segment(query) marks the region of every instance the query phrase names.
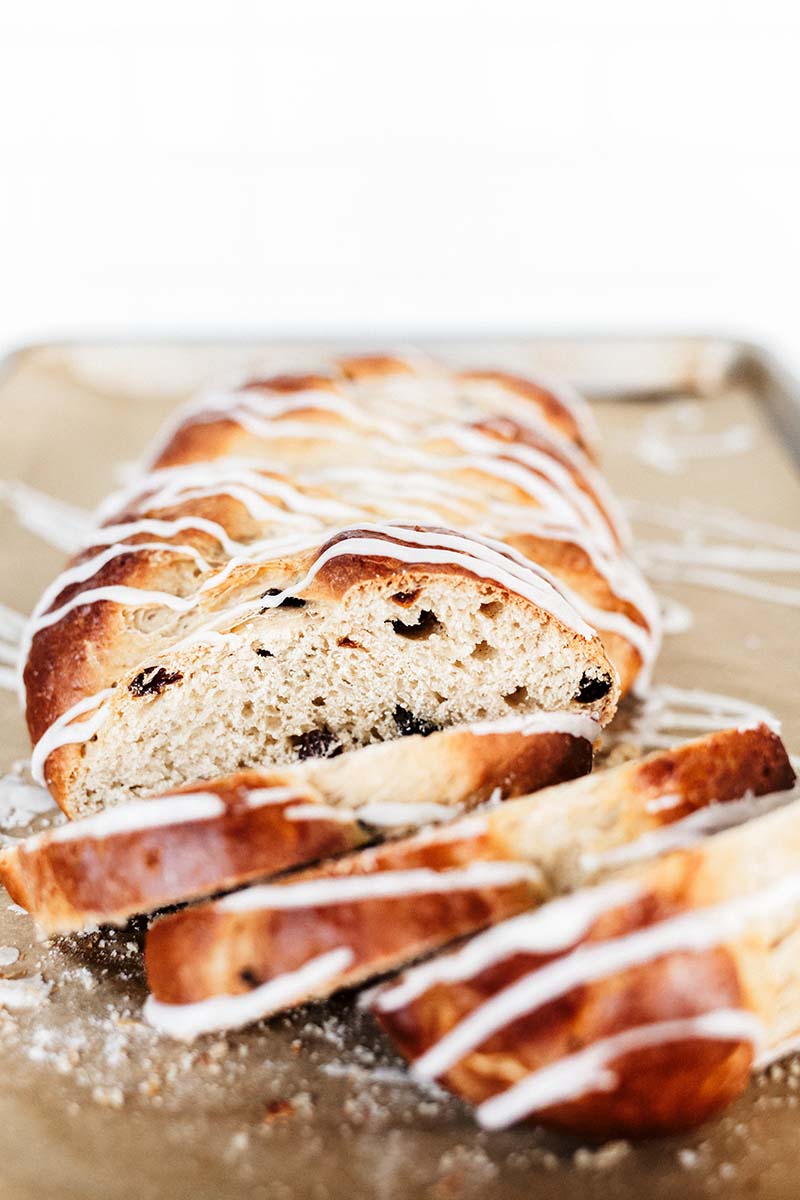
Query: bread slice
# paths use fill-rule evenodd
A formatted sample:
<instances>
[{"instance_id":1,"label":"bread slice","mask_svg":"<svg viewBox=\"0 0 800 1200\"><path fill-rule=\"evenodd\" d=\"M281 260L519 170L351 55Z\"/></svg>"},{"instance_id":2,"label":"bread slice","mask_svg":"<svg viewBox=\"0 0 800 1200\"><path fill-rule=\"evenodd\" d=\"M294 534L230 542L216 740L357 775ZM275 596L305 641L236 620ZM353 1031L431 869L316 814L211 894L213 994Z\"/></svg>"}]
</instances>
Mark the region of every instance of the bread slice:
<instances>
[{"instance_id":1,"label":"bread slice","mask_svg":"<svg viewBox=\"0 0 800 1200\"><path fill-rule=\"evenodd\" d=\"M355 848L388 833L438 820L445 821L493 797L515 797L589 772L598 724L588 716L567 713L510 718L492 725L460 726L426 736L418 734L327 759L311 759L282 769L242 771L157 798L133 802L32 837L0 853L0 878L13 898L50 934L102 923L122 923L131 915L214 893Z\"/></svg>"},{"instance_id":2,"label":"bread slice","mask_svg":"<svg viewBox=\"0 0 800 1200\"><path fill-rule=\"evenodd\" d=\"M642 855L659 851L640 840L690 818L700 808L788 788L794 776L780 739L765 727L714 734L671 751L515 800L432 831L365 850L273 885L257 886L158 920L148 934L145 963L153 995L146 1006L150 1021L169 1033L188 1037L210 1029L243 1024L287 1006L363 982L527 909L604 872L602 857L637 839Z\"/></svg>"},{"instance_id":3,"label":"bread slice","mask_svg":"<svg viewBox=\"0 0 800 1200\"><path fill-rule=\"evenodd\" d=\"M26 635L24 683L35 768L70 817L179 786L199 774L208 777L386 740L415 720L423 728L569 707L611 719L619 695L648 673L658 647L659 608L626 551L626 525L586 449L591 441L586 407L567 391L491 371L453 372L429 363L374 357L344 362L324 375L255 379L223 395L204 397L167 433L149 471L103 504L91 546L46 590Z\"/></svg>"},{"instance_id":4,"label":"bread slice","mask_svg":"<svg viewBox=\"0 0 800 1200\"><path fill-rule=\"evenodd\" d=\"M593 1137L638 1137L676 1133L699 1124L744 1091L752 1066L784 1052L800 1036L800 981L796 967L800 937L800 800L795 789L773 798L775 812L751 800L752 819L693 846L619 873L610 881L557 900L475 938L458 951L415 968L372 998L372 1010L423 1080L435 1078L476 1105L478 1121L493 1129L524 1119Z\"/></svg>"},{"instance_id":5,"label":"bread slice","mask_svg":"<svg viewBox=\"0 0 800 1200\"><path fill-rule=\"evenodd\" d=\"M537 568L475 538L442 530L374 526L343 531L313 549L265 562L234 562L220 572L215 585L186 598L186 612L151 610L141 629L122 628L119 605L110 613L80 606L71 611L95 630L90 672L104 651L120 665L126 660L136 664L114 675L110 685L64 712L38 739L32 761L71 817L177 786L194 778L213 778L235 770L336 753L410 732L545 710L587 712L606 722L616 709L617 678L596 634ZM52 653L59 670L78 655L88 631L72 640L55 624L42 632L53 636Z\"/></svg>"}]
</instances>

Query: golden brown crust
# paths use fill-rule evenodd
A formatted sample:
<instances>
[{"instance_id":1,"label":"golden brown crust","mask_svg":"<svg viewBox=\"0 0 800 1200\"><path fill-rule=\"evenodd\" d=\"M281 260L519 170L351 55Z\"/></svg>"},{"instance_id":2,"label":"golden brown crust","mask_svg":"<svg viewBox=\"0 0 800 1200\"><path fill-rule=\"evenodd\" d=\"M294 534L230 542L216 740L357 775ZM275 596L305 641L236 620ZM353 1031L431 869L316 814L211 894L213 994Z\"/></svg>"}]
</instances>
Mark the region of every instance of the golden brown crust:
<instances>
[{"instance_id":1,"label":"golden brown crust","mask_svg":"<svg viewBox=\"0 0 800 1200\"><path fill-rule=\"evenodd\" d=\"M394 374L409 374L413 373L409 364L394 356L383 354L366 354L339 358L338 364L347 379L364 379Z\"/></svg>"},{"instance_id":2,"label":"golden brown crust","mask_svg":"<svg viewBox=\"0 0 800 1200\"><path fill-rule=\"evenodd\" d=\"M509 1022L475 1047L440 1077L440 1082L475 1105L504 1092L530 1074L553 1065L605 1040L655 1023L691 1020L725 1010L740 1010L746 1003L733 952L724 947L698 952L677 952L578 986ZM616 1078L613 1087L579 1089L576 1096L531 1112L532 1122L592 1138L660 1136L695 1127L729 1103L746 1088L754 1052L750 1041L676 1036L662 1043L609 1056L606 1068ZM398 1010L381 1010L379 994L372 1013L411 1063L438 1044L454 1027L502 991L583 946L639 931L677 912L672 904L650 897L598 922L585 938L556 955L515 954L464 981L438 984Z\"/></svg>"},{"instance_id":3,"label":"golden brown crust","mask_svg":"<svg viewBox=\"0 0 800 1200\"><path fill-rule=\"evenodd\" d=\"M219 994L238 995L297 968L329 950L341 947L344 928L352 955L352 963L322 990L314 990L315 999L364 981L461 936L523 911L535 901L539 891L534 885L519 882L495 887L473 887L458 891L372 899L367 903L329 904L292 909L230 913L205 905L157 921L148 934L145 958L149 986L157 1000L175 1004L189 1003ZM426 864L426 855L419 853L419 866Z\"/></svg>"},{"instance_id":4,"label":"golden brown crust","mask_svg":"<svg viewBox=\"0 0 800 1200\"><path fill-rule=\"evenodd\" d=\"M225 814L214 820L184 821L177 825L139 829L110 838L75 837L65 841L52 840L29 849L23 845L0 854L0 877L14 900L31 913L49 934L103 922L119 922L131 915L216 892L308 861L342 853L370 839L356 822L345 823L332 819L290 819L287 813L305 798L300 794L280 804L248 809L246 801L249 788L216 783L202 787L223 797ZM268 776L258 786L269 786Z\"/></svg>"},{"instance_id":5,"label":"golden brown crust","mask_svg":"<svg viewBox=\"0 0 800 1200\"><path fill-rule=\"evenodd\" d=\"M470 370L461 373L461 378L494 382L531 401L545 416L550 423L586 452L592 454L592 448L586 444L579 425L573 413L553 392L533 381L511 373L499 370Z\"/></svg>"},{"instance_id":6,"label":"golden brown crust","mask_svg":"<svg viewBox=\"0 0 800 1200\"><path fill-rule=\"evenodd\" d=\"M795 780L795 774L785 747L779 735L763 724L750 728L719 731L708 735L699 742L689 742L667 751L656 752L635 765L636 787L652 797L669 794L680 798L679 815L683 816L696 809L751 793L756 796L791 789Z\"/></svg>"},{"instance_id":7,"label":"golden brown crust","mask_svg":"<svg viewBox=\"0 0 800 1200\"><path fill-rule=\"evenodd\" d=\"M508 798L587 773L591 767L591 743L566 733L523 733L473 734L466 728L357 751L335 760L312 761L281 771L241 771L211 782L199 782L147 801L141 818L175 810L174 797L200 791L220 797L226 809L219 816L188 821L177 815L173 822L105 834L91 818L81 836L81 821L71 826L69 840L60 840L58 831L37 836L0 853L0 878L14 899L49 933L127 919L130 915L208 895L350 850L377 838L379 830L359 820L357 813L347 820L347 809L388 798L397 802L471 807L487 799L498 787ZM270 787L286 787L292 792L287 799L253 807L253 792ZM299 815L296 806L345 805L339 816ZM411 808L408 824L418 823Z\"/></svg>"}]
</instances>

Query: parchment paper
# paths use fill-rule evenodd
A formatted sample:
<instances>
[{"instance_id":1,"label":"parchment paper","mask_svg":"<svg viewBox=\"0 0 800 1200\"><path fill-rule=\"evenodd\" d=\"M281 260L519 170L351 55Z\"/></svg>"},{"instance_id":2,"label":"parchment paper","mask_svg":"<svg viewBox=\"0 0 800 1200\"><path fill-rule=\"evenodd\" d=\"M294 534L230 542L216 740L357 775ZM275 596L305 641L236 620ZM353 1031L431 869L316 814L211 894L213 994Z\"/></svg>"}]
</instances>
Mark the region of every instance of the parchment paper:
<instances>
[{"instance_id":1,"label":"parchment paper","mask_svg":"<svg viewBox=\"0 0 800 1200\"><path fill-rule=\"evenodd\" d=\"M161 1039L139 1021L143 989L139 949L142 926L39 943L28 917L0 899L0 945L20 949L18 961L0 967L0 979L41 976L50 993L26 1009L0 1009L0 1195L5 1200L102 1200L257 1197L279 1200L373 1197L383 1200L537 1197L547 1198L794 1197L800 1188L800 1065L789 1062L756 1079L745 1099L693 1136L637 1146L584 1147L526 1127L495 1135L479 1132L466 1107L437 1091L417 1088L351 996L224 1038L207 1038L188 1048ZM603 432L605 470L618 495L682 509L688 500L797 530L800 522L800 488L793 463L765 417L758 391L734 381L737 349L723 342L460 342L431 348L455 361L525 368L537 362L563 371L604 396L595 409ZM329 347L321 344L42 346L15 356L0 383L0 479L14 478L78 506L93 507L118 480L119 465L138 456L168 410L196 386L248 367L308 369ZM779 714L791 749L800 750L798 608L685 584L658 584L658 591L691 609L692 628L666 638L656 680L738 696ZM0 601L26 614L65 556L20 527L0 498ZM715 434L744 426L746 448L682 461L673 474L647 464L641 437L655 414L672 428ZM14 697L0 692L0 774L30 750ZM660 527L636 524L651 542L676 536ZM757 577L796 587L797 576L761 574Z\"/></svg>"}]
</instances>

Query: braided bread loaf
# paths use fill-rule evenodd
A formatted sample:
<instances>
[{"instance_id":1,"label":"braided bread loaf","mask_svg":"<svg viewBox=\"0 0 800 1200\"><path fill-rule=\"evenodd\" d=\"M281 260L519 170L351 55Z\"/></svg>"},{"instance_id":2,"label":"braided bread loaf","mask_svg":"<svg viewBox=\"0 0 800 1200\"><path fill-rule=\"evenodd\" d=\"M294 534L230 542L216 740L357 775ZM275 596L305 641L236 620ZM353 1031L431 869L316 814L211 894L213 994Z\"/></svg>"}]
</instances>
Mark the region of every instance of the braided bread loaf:
<instances>
[{"instance_id":1,"label":"braided bread loaf","mask_svg":"<svg viewBox=\"0 0 800 1200\"><path fill-rule=\"evenodd\" d=\"M570 709L610 720L620 696L651 663L659 640L654 598L625 554L625 526L591 459L594 439L584 406L571 395L496 372L453 373L432 365L377 358L348 360L326 375L253 380L229 394L203 397L165 435L148 473L103 505L92 544L45 593L29 626L24 679L35 769L70 816L232 771L321 755L456 723Z\"/></svg>"}]
</instances>

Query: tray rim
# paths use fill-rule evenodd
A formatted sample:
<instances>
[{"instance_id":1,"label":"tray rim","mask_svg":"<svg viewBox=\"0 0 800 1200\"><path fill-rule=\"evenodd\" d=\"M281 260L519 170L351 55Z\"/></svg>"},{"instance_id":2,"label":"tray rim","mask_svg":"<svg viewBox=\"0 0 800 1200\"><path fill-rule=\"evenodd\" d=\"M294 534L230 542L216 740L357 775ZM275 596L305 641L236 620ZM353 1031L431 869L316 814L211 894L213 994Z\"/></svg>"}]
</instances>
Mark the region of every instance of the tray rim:
<instances>
[{"instance_id":1,"label":"tray rim","mask_svg":"<svg viewBox=\"0 0 800 1200\"><path fill-rule=\"evenodd\" d=\"M620 329L547 331L521 326L475 329L441 327L416 331L411 327L385 331L316 327L300 330L273 326L220 332L209 329L147 331L141 327L131 332L70 332L52 337L34 338L7 349L0 357L0 382L5 381L21 357L52 349L69 349L81 346L142 348L175 346L189 349L211 344L231 348L259 343L282 342L299 346L317 341L380 348L449 342L461 345L491 341L550 344L554 346L624 346L632 348L650 346L664 350L694 349L700 355L717 351L721 365L711 372L718 387L738 381L750 386L796 465L800 468L800 381L777 353L755 339L719 331L638 330L630 333ZM603 401L603 391L587 389L593 400ZM685 383L701 390L700 381L688 376ZM615 391L615 399L625 398L625 389ZM655 400L662 394L657 388L648 398Z\"/></svg>"}]
</instances>

